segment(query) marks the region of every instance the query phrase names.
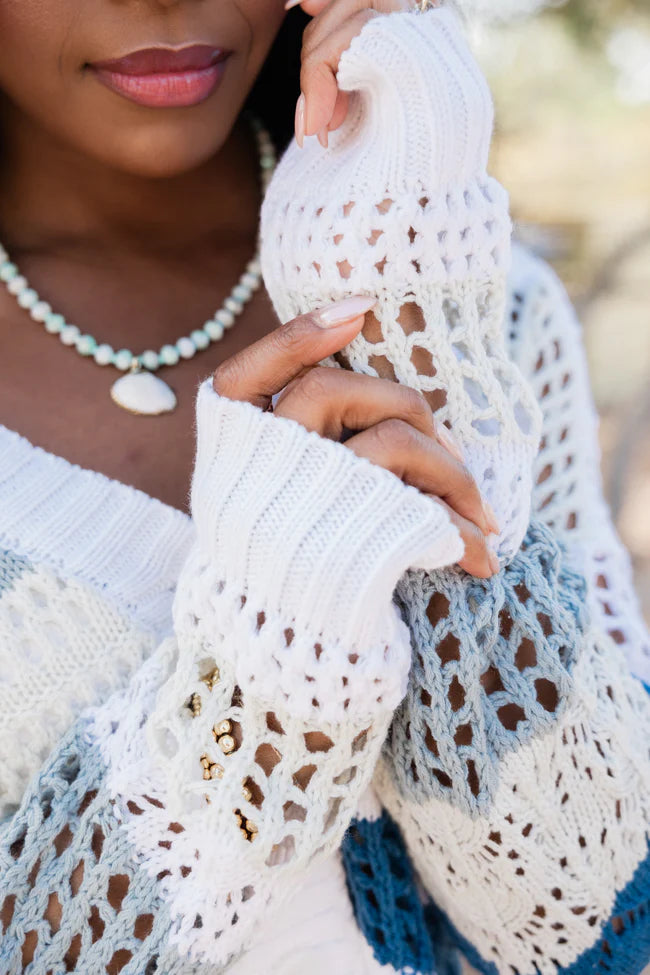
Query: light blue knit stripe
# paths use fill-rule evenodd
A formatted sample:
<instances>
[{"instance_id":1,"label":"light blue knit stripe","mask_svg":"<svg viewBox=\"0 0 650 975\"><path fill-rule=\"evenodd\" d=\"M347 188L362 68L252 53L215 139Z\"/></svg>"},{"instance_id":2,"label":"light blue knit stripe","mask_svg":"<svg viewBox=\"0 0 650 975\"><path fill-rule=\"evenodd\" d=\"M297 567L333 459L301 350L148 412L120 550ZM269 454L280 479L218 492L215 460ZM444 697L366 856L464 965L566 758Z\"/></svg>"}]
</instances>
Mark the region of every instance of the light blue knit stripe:
<instances>
[{"instance_id":1,"label":"light blue knit stripe","mask_svg":"<svg viewBox=\"0 0 650 975\"><path fill-rule=\"evenodd\" d=\"M34 570L31 562L27 559L10 550L0 549L0 598L3 591L12 588L17 580L25 573Z\"/></svg>"},{"instance_id":2,"label":"light blue knit stripe","mask_svg":"<svg viewBox=\"0 0 650 975\"><path fill-rule=\"evenodd\" d=\"M23 972L22 951L26 931L38 934L33 964L28 968L35 973L60 972L73 943L77 942L78 960L73 970L89 974L105 972L112 959L123 975L196 975L207 970L203 965L180 958L168 941L174 928L166 903L156 895L157 879L136 865L125 831L119 827L103 783L105 773L98 750L88 741L86 724L81 718L33 780L16 815L0 827L0 909L7 899L15 898L12 918L0 940L0 972L4 975L18 975ZM45 917L49 898L55 892L61 908L61 925L54 933ZM113 877L128 878L128 888L122 902L108 902ZM83 877L77 892L72 892L70 878L83 860ZM217 975L217 969L211 964L210 975ZM197 915L195 927L202 923Z\"/></svg>"},{"instance_id":3,"label":"light blue knit stripe","mask_svg":"<svg viewBox=\"0 0 650 975\"><path fill-rule=\"evenodd\" d=\"M639 975L650 962L650 842L646 858L640 863L631 880L617 896L611 916L604 926L596 933L593 946L582 953L573 964L556 968L557 975L594 975L599 972L608 975ZM475 948L457 929L444 913L432 905L426 914L433 936L443 931L445 941L454 943L472 966L484 975L499 975L496 965L484 959ZM532 971L522 971L519 975L537 975Z\"/></svg>"},{"instance_id":4,"label":"light blue knit stripe","mask_svg":"<svg viewBox=\"0 0 650 975\"><path fill-rule=\"evenodd\" d=\"M505 755L555 727L573 693L572 670L583 646L586 617L586 586L584 578L567 566L564 551L547 527L533 521L520 551L500 574L488 580L475 579L458 569L431 573L409 572L396 588L403 617L412 635L413 659L407 695L396 712L384 751L402 795L422 803L433 797L446 800L472 816L484 815L490 808L499 783L499 766ZM430 603L435 611L429 616Z\"/></svg>"}]
</instances>

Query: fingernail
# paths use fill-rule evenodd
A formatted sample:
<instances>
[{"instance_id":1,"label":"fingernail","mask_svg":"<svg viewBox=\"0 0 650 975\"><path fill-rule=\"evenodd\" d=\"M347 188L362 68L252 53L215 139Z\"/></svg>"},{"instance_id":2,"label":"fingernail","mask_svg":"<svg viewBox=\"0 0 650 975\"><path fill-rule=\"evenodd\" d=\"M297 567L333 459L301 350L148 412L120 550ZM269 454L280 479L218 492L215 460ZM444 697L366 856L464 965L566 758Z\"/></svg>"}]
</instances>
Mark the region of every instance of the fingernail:
<instances>
[{"instance_id":1,"label":"fingernail","mask_svg":"<svg viewBox=\"0 0 650 975\"><path fill-rule=\"evenodd\" d=\"M321 327L327 328L339 325L364 315L376 305L376 299L365 296L353 296L319 310L315 315Z\"/></svg>"},{"instance_id":2,"label":"fingernail","mask_svg":"<svg viewBox=\"0 0 650 975\"><path fill-rule=\"evenodd\" d=\"M287 0L287 1L284 6L284 9L288 11L294 7L299 5L302 1L303 0Z\"/></svg>"},{"instance_id":3,"label":"fingernail","mask_svg":"<svg viewBox=\"0 0 650 975\"><path fill-rule=\"evenodd\" d=\"M325 127L319 131L317 135L319 142L323 148L328 148L328 135L329 135L327 127Z\"/></svg>"},{"instance_id":4,"label":"fingernail","mask_svg":"<svg viewBox=\"0 0 650 975\"><path fill-rule=\"evenodd\" d=\"M498 558L494 552L489 552L488 559L489 565L491 570L494 576L500 572L500 566Z\"/></svg>"},{"instance_id":5,"label":"fingernail","mask_svg":"<svg viewBox=\"0 0 650 975\"><path fill-rule=\"evenodd\" d=\"M491 505L485 500L483 500L483 508L488 526L493 534L500 534L500 527L493 509Z\"/></svg>"},{"instance_id":6,"label":"fingernail","mask_svg":"<svg viewBox=\"0 0 650 975\"><path fill-rule=\"evenodd\" d=\"M438 438L442 444L460 463L464 463L464 455L459 445L453 436L448 430L446 426L442 423L438 422L436 425L437 433Z\"/></svg>"},{"instance_id":7,"label":"fingernail","mask_svg":"<svg viewBox=\"0 0 650 975\"><path fill-rule=\"evenodd\" d=\"M300 148L303 147L305 132L305 96L301 93L297 101L295 117L295 134L296 140Z\"/></svg>"}]
</instances>

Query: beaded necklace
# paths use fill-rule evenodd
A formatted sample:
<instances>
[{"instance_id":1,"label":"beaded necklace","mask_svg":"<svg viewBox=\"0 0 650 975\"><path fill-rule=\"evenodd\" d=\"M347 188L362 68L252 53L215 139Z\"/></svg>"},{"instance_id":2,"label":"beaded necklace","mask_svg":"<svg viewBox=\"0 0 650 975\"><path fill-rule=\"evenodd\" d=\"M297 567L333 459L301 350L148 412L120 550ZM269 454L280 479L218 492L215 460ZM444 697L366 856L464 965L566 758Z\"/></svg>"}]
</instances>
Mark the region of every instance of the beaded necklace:
<instances>
[{"instance_id":1,"label":"beaded necklace","mask_svg":"<svg viewBox=\"0 0 650 975\"><path fill-rule=\"evenodd\" d=\"M68 323L63 315L55 312L47 301L43 300L11 260L5 248L0 243L0 280L22 309L28 312L34 322L44 325L46 332L58 336L61 342L85 357L91 357L99 366L111 366L126 374L117 379L111 387L111 398L119 406L135 414L154 415L172 411L177 406L177 398L171 387L153 372L162 367L173 367L182 359L188 359L224 337L225 331L232 327L246 305L260 286L262 281L258 250L221 306L203 326L180 338L173 344L165 344L157 351L149 349L137 354L126 348L115 350L108 343L99 343L91 334L83 333L76 325ZM269 133L258 120L252 118L251 123L258 148L262 193L265 193L276 166L276 152Z\"/></svg>"}]
</instances>

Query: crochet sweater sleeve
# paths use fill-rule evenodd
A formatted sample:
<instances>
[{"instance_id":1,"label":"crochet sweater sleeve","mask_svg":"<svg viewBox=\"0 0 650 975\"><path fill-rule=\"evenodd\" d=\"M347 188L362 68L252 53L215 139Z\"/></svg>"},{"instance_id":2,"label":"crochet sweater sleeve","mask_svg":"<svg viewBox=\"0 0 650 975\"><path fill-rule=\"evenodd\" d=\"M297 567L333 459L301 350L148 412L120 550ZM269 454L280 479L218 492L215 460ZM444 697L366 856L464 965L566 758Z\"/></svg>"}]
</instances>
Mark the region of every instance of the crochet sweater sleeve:
<instances>
[{"instance_id":1,"label":"crochet sweater sleeve","mask_svg":"<svg viewBox=\"0 0 650 975\"><path fill-rule=\"evenodd\" d=\"M598 435L598 418L592 396L581 328L565 290L552 268L517 245L510 280L506 324L512 356L530 383L543 411L542 439L534 470L533 511L565 542L586 579L591 615L623 650L631 671L650 687L650 641L635 592L630 559L613 526L611 514L603 496Z\"/></svg>"},{"instance_id":2,"label":"crochet sweater sleeve","mask_svg":"<svg viewBox=\"0 0 650 975\"><path fill-rule=\"evenodd\" d=\"M338 365L391 376L422 390L455 433L484 495L491 501L503 528L498 547L504 570L491 581L475 580L456 569L407 573L397 587L399 606L412 634L413 658L406 697L397 710L373 781L381 800L397 824L446 934L484 973L637 972L648 960L648 823L650 819L650 705L644 686L630 674L620 645L589 610L583 563L566 553L561 534L544 523L545 511L533 484L543 418L530 384L508 354L503 326L510 255L510 230L505 193L485 172L493 116L489 94L452 11L443 7L423 14L403 13L372 19L342 59L338 81L353 92L351 118L327 151L312 143L302 154L292 146L270 187L263 216L263 262L270 292L281 316L346 291L378 294L377 314ZM363 914L377 917L366 898Z\"/></svg>"},{"instance_id":3,"label":"crochet sweater sleeve","mask_svg":"<svg viewBox=\"0 0 650 975\"><path fill-rule=\"evenodd\" d=\"M502 329L510 255L510 224L507 193L486 171L494 115L489 90L467 46L457 14L443 6L423 14L396 13L371 19L341 58L337 83L351 94L348 118L325 151L313 138L302 150L292 143L274 175L262 210L262 263L266 285L281 321L347 294L370 293L379 300L362 333L339 358L339 364L369 374L387 376L421 391L464 448L466 460L485 498L492 504L502 529L497 551L508 558L518 549L529 521L532 463L539 442L540 414L528 385L508 357Z\"/></svg>"},{"instance_id":4,"label":"crochet sweater sleeve","mask_svg":"<svg viewBox=\"0 0 650 975\"><path fill-rule=\"evenodd\" d=\"M441 507L388 473L294 423L216 396L208 379L199 390L197 405L198 445L191 497L196 538L178 582L174 605L174 633L146 661L126 689L83 715L32 781L17 812L0 828L0 970L19 971L32 958L34 972L61 971L62 963L88 973L107 970L176 975L224 965L246 947L262 914L297 885L309 864L335 850L373 771L393 710L404 694L409 664L409 636L392 603L393 586L408 565L448 565L460 556L463 544Z\"/></svg>"}]
</instances>

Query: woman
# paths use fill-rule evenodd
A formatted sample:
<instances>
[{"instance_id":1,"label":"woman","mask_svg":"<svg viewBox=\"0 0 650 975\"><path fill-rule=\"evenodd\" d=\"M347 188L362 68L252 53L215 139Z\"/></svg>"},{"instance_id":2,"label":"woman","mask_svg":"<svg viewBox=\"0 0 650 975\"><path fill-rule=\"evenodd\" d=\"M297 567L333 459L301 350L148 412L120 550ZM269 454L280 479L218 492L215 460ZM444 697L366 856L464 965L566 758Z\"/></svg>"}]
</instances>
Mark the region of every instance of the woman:
<instances>
[{"instance_id":1,"label":"woman","mask_svg":"<svg viewBox=\"0 0 650 975\"><path fill-rule=\"evenodd\" d=\"M483 896L454 900L438 876L463 861L463 843L431 837L431 818L457 833L467 816L499 846L491 824L498 784L513 774L508 764L461 785L453 756L467 756L475 723L461 722L451 692L462 639L448 631L452 616L442 603L506 603L516 584L511 580L539 558L549 582L530 570L524 578L570 645L564 654L540 620L540 606L508 606L517 628L538 619L520 691L548 678L552 655L556 705L545 686L503 752L515 750L526 765L529 740L547 742L571 699L575 656L586 640L580 605L565 606L561 589L584 599L577 577L559 567L559 551L547 528L527 542L492 586L489 580L518 549L526 524L530 460L539 416L517 371L507 368L495 334L506 255L489 258L495 244L478 241L478 260L490 266L491 307L474 299L476 347L460 342L435 384L436 369L425 350L411 363L424 396L387 381L402 376L390 322L408 336L423 332L420 306L386 312L393 287L352 293L354 252L336 263L340 281L312 302L321 263L302 259L312 245L309 225L288 260L282 213L289 228L301 217L290 209L297 182L295 147L271 188L264 228L264 273L283 321L283 301L303 312L275 331L254 262L238 290L214 317L215 296L228 293L254 252L260 200L253 141L239 115L285 17L277 1L2 4L2 670L7 675L3 730L2 943L3 972L376 971L382 964L428 972L434 966L426 923L440 928L435 949L454 940L481 967L501 964L484 939L497 939L489 900L500 905L503 886L472 867ZM314 17L305 40L296 137L307 144L301 166L350 162L344 147L368 118L367 104L349 92L368 89L372 97L377 51L418 50L415 22L426 46L409 68L446 109L474 112L462 163L480 168L489 141L489 102L456 25L446 11L412 13L403 4L303 4ZM622 855L609 893L590 912L572 900L549 919L543 964L562 967L609 953L605 925L611 924L629 957L628 920L611 919L615 895L633 876L645 836L647 756L615 748L630 759L626 789L639 804L636 819L612 785L613 821L596 818L617 840L602 847ZM561 370L563 401L551 395L546 420L581 393L582 363L572 321L549 274L521 255L515 269L512 318L529 324L530 338L513 326L512 348L544 400ZM478 436L455 443L441 418L454 426L455 364L483 355L481 378L515 391L488 405L474 388L468 394ZM554 461L555 496L546 506L558 530L579 530L566 514L567 476L594 486L593 435L574 427L558 443L571 443L571 465ZM367 787L377 767L376 788L398 817L425 884L445 910L425 919L397 834ZM508 421L517 460L509 499L482 424ZM455 743L440 760L439 747L414 713L412 697L445 718L436 694L451 701ZM519 963L522 940L533 969L543 906L524 935L510 925L500 946L504 966ZM452 666L436 685L429 655L415 669L383 759L378 759L396 708L406 693L412 639ZM159 418L133 417L118 408L170 409L170 391L145 379L154 364L168 366L178 405ZM446 267L454 288L436 292L449 324L461 295L474 294L467 275ZM480 673L461 690L513 696L506 674ZM365 228L392 242L397 199L368 197L386 226ZM511 902L534 900L549 879L546 859L535 880L511 889ZM186 516L193 392L199 436L192 483L192 521ZM636 726L648 726L639 683L622 673ZM570 885L594 891L594 862L571 863ZM389 248L377 264L389 275L418 225L405 225L403 247ZM600 573L611 614L618 584L629 604L629 580ZM502 236L508 217L495 187L488 222ZM261 74L253 101L267 113L277 90ZM404 621L391 600L396 583L408 568L423 570L400 592ZM605 544L583 558L586 573L618 543L605 533ZM367 375L314 366L333 354ZM174 348L180 323L207 322L202 337L195 331ZM620 642L642 657L630 613ZM337 850L355 812L356 826L344 844L348 897ZM431 63L447 65L439 93L426 75ZM26 313L63 339L55 344L29 325ZM87 323L97 341L74 330L56 314ZM329 227L319 254L323 261L340 235ZM427 843L412 825L419 807L429 830ZM383 343L385 355L363 361L365 346ZM418 584L430 632L413 609ZM263 165L269 167L269 137L257 134ZM462 919L465 908L480 949L473 949ZM398 86L396 121L411 95ZM457 802L412 786L450 789ZM609 640L590 641L600 654L614 653ZM331 194L348 193L347 167ZM407 254L420 276L426 253ZM404 742L426 743L428 760ZM29 395L35 376L46 396Z\"/></svg>"}]
</instances>

